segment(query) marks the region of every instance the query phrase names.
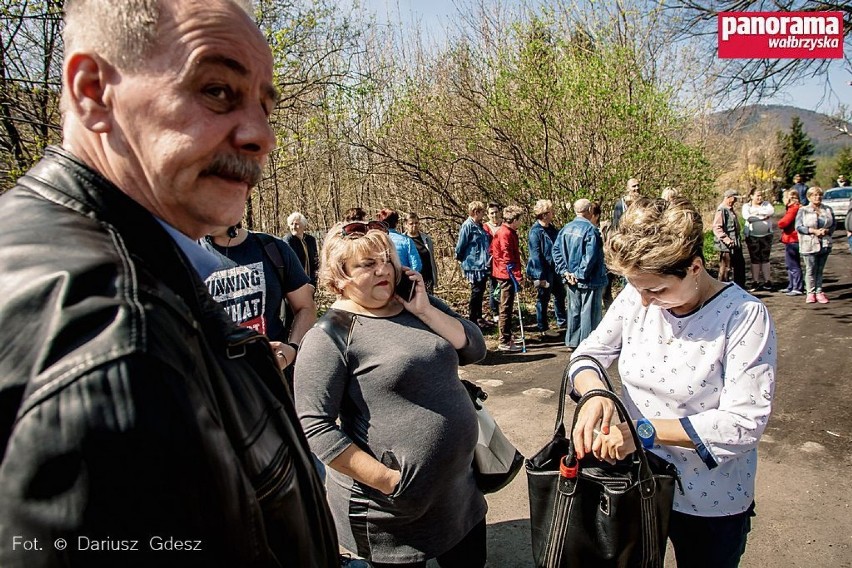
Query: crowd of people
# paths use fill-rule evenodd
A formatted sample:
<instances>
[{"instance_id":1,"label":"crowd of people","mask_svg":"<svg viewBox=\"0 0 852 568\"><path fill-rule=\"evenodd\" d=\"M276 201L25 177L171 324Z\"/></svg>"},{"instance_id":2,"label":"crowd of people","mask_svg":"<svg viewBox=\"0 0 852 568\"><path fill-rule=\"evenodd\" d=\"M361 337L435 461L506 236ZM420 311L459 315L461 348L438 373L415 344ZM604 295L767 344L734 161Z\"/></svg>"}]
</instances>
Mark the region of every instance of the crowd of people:
<instances>
[{"instance_id":1,"label":"crowd of people","mask_svg":"<svg viewBox=\"0 0 852 568\"><path fill-rule=\"evenodd\" d=\"M476 409L458 376L458 367L486 357L485 332L498 323L499 352L516 352L514 305L525 285L536 289L536 326L542 338L563 332L567 350L619 365L630 419L646 424L647 449L677 464L686 489L676 500L672 539L680 565L736 566L744 549L754 507L755 451L771 410L776 350L773 322L764 305L745 290L744 239L750 255L754 291L772 289L767 256L773 240L772 209L757 190L740 212L747 228L741 237L735 191L725 192L712 226L721 258L718 280L705 267L702 219L692 204L667 187L660 199L643 198L633 177L602 230L602 205L582 198L571 203L574 218L557 230L554 204L544 199L535 202L526 264L520 255L524 208L472 201L459 232L454 254L471 289L466 318L433 295L439 275L434 246L418 215L384 208L372 220L362 207L352 207L319 243L298 210L288 217L289 236L279 238L240 227L248 193L257 182L276 140L268 119L277 101L271 50L244 3L233 0L181 0L139 3L67 1L65 7L61 140L0 200L0 316L11 324L0 331L0 566L284 566L340 568L340 546L380 567L422 567L433 557L444 568L486 565L486 503L471 466L478 435ZM821 279L836 222L818 186L787 191L787 210L781 220L791 294L804 293L807 302L827 303ZM634 451L624 425L611 424L613 406L604 399L586 406L574 434L579 454L615 461ZM570 371L575 396L602 385L595 370L578 363ZM316 287L336 297L330 309L317 320ZM165 554L152 543L165 540L193 554ZM12 545L23 535L31 542L70 544L24 549ZM548 320L552 299L556 331ZM623 289L611 298L614 281Z\"/></svg>"},{"instance_id":2,"label":"crowd of people","mask_svg":"<svg viewBox=\"0 0 852 568\"><path fill-rule=\"evenodd\" d=\"M779 291L789 296L805 295L805 303L828 304L830 300L823 290L823 272L833 246L832 235L839 224L832 209L822 203L824 190L817 186L809 187L802 181L802 175L795 175L793 186L781 192L780 197L785 209L777 224L780 234L780 243L784 245L787 285ZM714 245L719 254L719 280L732 281L750 292L773 292L779 288L771 280L769 257L775 240L774 205L767 200L764 190L752 189L738 216L735 206L740 196L736 190L727 190L716 210L713 222ZM852 214L847 213L844 225L852 252ZM751 267L751 281L747 284L743 240L747 249ZM837 178L838 188L848 184L844 175ZM742 235L740 229L741 219L743 227Z\"/></svg>"}]
</instances>

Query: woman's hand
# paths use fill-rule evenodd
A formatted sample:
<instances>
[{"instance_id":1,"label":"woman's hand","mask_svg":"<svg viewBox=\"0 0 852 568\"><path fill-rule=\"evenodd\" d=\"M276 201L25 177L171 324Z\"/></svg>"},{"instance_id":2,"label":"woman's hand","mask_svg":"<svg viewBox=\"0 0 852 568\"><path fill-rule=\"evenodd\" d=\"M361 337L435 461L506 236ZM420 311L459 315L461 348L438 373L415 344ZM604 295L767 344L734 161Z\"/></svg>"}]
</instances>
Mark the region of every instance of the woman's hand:
<instances>
[{"instance_id":1,"label":"woman's hand","mask_svg":"<svg viewBox=\"0 0 852 568\"><path fill-rule=\"evenodd\" d=\"M385 495L390 495L394 493L398 486L401 480L401 472L397 470L386 467L386 471L380 483L374 487Z\"/></svg>"},{"instance_id":2,"label":"woman's hand","mask_svg":"<svg viewBox=\"0 0 852 568\"><path fill-rule=\"evenodd\" d=\"M634 439L627 423L620 423L611 427L608 434L601 433L594 441L592 451L597 459L613 464L617 461L625 458L636 450Z\"/></svg>"},{"instance_id":3,"label":"woman's hand","mask_svg":"<svg viewBox=\"0 0 852 568\"><path fill-rule=\"evenodd\" d=\"M397 300L401 302L405 309L415 315L421 317L431 305L429 301L422 275L420 273L409 268L403 268L402 278L410 279L414 284L415 288L410 302L396 294Z\"/></svg>"},{"instance_id":4,"label":"woman's hand","mask_svg":"<svg viewBox=\"0 0 852 568\"><path fill-rule=\"evenodd\" d=\"M616 413L615 405L610 399L600 396L595 396L588 400L581 409L574 430L572 434L577 458L581 459L588 453L594 451L593 444L599 444L595 437L595 429L603 435L610 434L610 425Z\"/></svg>"}]
</instances>

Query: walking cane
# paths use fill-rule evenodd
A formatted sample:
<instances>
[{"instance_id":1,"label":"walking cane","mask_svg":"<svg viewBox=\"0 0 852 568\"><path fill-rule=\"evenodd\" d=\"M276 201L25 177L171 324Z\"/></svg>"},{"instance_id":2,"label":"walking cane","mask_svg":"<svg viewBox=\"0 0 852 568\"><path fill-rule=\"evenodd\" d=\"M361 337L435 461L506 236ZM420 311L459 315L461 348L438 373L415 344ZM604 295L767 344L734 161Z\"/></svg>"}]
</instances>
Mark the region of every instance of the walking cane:
<instances>
[{"instance_id":1,"label":"walking cane","mask_svg":"<svg viewBox=\"0 0 852 568\"><path fill-rule=\"evenodd\" d=\"M515 291L518 307L518 317L519 321L522 345L522 353L526 353L527 351L526 347L522 313L521 310L521 296L520 298L521 288L512 271L515 265L512 262L507 265L507 271Z\"/></svg>"}]
</instances>

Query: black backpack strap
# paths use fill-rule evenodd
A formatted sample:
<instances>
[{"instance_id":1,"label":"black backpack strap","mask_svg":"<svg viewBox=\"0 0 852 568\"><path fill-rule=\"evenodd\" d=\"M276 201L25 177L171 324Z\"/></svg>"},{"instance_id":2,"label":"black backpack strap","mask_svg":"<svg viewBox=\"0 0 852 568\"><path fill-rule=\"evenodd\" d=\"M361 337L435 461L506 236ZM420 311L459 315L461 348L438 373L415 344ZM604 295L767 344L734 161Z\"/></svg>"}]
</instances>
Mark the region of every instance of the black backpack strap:
<instances>
[{"instance_id":1,"label":"black backpack strap","mask_svg":"<svg viewBox=\"0 0 852 568\"><path fill-rule=\"evenodd\" d=\"M285 284L285 275L284 273L285 267L283 258L275 242L275 238L268 234L256 232L251 232L261 243L264 253L272 264L275 266L282 290Z\"/></svg>"}]
</instances>

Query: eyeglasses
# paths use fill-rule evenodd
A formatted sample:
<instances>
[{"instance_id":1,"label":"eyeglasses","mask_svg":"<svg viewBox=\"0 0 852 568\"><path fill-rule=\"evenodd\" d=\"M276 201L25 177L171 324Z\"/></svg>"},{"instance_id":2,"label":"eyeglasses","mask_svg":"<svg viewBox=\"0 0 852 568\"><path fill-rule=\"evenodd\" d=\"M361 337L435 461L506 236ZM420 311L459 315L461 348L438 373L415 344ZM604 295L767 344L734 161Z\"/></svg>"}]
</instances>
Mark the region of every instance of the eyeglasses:
<instances>
[{"instance_id":1,"label":"eyeglasses","mask_svg":"<svg viewBox=\"0 0 852 568\"><path fill-rule=\"evenodd\" d=\"M373 220L368 222L358 221L348 223L343 226L341 230L341 237L354 236L359 236L364 235L371 230L378 230L388 234L388 225L381 221Z\"/></svg>"}]
</instances>

